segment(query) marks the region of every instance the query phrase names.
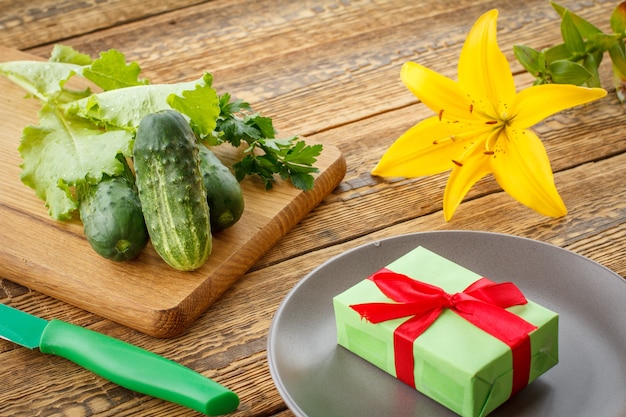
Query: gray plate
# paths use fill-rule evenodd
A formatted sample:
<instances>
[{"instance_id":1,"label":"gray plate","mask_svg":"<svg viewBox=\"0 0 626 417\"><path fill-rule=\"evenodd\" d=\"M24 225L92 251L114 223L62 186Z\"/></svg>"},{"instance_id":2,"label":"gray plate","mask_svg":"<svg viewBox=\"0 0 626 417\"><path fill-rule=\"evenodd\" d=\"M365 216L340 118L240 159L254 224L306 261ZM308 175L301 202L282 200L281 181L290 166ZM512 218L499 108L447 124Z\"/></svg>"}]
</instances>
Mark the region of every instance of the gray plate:
<instances>
[{"instance_id":1,"label":"gray plate","mask_svg":"<svg viewBox=\"0 0 626 417\"><path fill-rule=\"evenodd\" d=\"M268 357L270 370L279 392L292 412L298 417L402 417L406 416L451 417L455 414L336 344L336 331L332 302L333 297L415 247L421 245L495 281L514 281L527 297L559 313L560 317L560 363L531 384L495 411L489 416L603 417L626 416L626 316L626 281L610 270L586 258L555 246L523 238L493 233L461 231L441 231L405 235L367 244L347 252L324 263L299 282L281 303L271 326L268 341Z\"/></svg>"}]
</instances>

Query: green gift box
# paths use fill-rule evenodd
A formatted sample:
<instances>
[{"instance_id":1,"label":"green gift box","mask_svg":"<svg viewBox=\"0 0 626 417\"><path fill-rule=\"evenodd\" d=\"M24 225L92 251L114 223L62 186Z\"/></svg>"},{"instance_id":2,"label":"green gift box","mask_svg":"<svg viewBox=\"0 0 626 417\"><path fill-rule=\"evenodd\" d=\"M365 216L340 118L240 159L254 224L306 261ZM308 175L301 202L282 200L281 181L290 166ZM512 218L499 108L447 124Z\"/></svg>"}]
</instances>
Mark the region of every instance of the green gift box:
<instances>
[{"instance_id":1,"label":"green gift box","mask_svg":"<svg viewBox=\"0 0 626 417\"><path fill-rule=\"evenodd\" d=\"M518 391L558 363L558 314L528 299L511 283L494 283L463 267L422 247L417 247L379 271L333 298L337 328L338 344L412 386L422 393L464 417L486 416Z\"/></svg>"}]
</instances>

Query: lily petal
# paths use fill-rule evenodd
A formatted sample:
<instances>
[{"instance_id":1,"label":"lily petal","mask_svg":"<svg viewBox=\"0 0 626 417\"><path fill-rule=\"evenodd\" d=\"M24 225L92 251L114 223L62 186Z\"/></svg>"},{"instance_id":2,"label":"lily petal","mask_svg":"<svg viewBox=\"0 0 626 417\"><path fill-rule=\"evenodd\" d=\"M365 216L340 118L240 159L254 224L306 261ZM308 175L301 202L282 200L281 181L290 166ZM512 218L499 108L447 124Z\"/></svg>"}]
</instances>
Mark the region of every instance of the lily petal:
<instances>
[{"instance_id":1,"label":"lily petal","mask_svg":"<svg viewBox=\"0 0 626 417\"><path fill-rule=\"evenodd\" d=\"M401 79L411 92L427 106L437 114L452 120L466 120L470 118L473 106L471 98L465 90L456 82L421 65L413 62L407 62L402 66L401 73Z\"/></svg>"},{"instance_id":2,"label":"lily petal","mask_svg":"<svg viewBox=\"0 0 626 417\"><path fill-rule=\"evenodd\" d=\"M509 63L497 44L497 22L498 12L494 9L482 15L476 22L468 34L459 59L458 68L459 83L475 100L484 99L494 106L492 117L497 118L506 110L505 106L513 100L516 91L513 76L510 69Z\"/></svg>"},{"instance_id":3,"label":"lily petal","mask_svg":"<svg viewBox=\"0 0 626 417\"><path fill-rule=\"evenodd\" d=\"M465 131L463 125L442 122L435 116L424 120L408 130L391 145L371 172L374 175L388 177L416 177L435 174L449 170L454 166L451 159L463 146L463 141L453 141L448 138ZM438 141L442 143L433 144Z\"/></svg>"},{"instance_id":4,"label":"lily petal","mask_svg":"<svg viewBox=\"0 0 626 417\"><path fill-rule=\"evenodd\" d=\"M547 117L566 109L587 103L606 96L607 92L601 88L588 88L565 84L543 84L527 88L518 93L511 104L510 114L515 115L510 122L510 126L519 129L525 129L534 125Z\"/></svg>"},{"instance_id":5,"label":"lily petal","mask_svg":"<svg viewBox=\"0 0 626 417\"><path fill-rule=\"evenodd\" d=\"M522 130L507 128L505 133L498 141L494 150L495 154L491 161L491 165L495 178L504 191L523 204L543 215L554 217L559 217L567 214L567 210L556 188L549 160L544 146L540 139L530 130Z\"/></svg>"},{"instance_id":6,"label":"lily petal","mask_svg":"<svg viewBox=\"0 0 626 417\"><path fill-rule=\"evenodd\" d=\"M476 182L491 172L491 167L489 161L489 157L484 154L484 148L479 141L463 160L463 166L455 166L451 173L445 188L443 200L443 209L445 220L449 221L467 193Z\"/></svg>"}]
</instances>

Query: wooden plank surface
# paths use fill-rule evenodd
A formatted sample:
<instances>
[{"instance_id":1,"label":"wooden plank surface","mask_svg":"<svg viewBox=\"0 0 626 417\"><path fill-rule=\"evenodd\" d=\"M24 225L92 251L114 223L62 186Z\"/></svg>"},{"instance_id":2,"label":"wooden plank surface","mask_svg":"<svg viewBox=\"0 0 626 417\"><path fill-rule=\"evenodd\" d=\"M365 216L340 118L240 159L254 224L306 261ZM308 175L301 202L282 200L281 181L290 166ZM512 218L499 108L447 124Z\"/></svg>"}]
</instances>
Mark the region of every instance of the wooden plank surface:
<instances>
[{"instance_id":1,"label":"wooden plank surface","mask_svg":"<svg viewBox=\"0 0 626 417\"><path fill-rule=\"evenodd\" d=\"M173 10L190 6L202 2L202 0L109 0L104 11L99 7L100 0L85 0L81 1L69 0L54 1L42 0L16 1L12 0L0 0L0 45L11 48L24 49L82 34L88 31L93 31L149 17Z\"/></svg>"},{"instance_id":2,"label":"wooden plank surface","mask_svg":"<svg viewBox=\"0 0 626 417\"><path fill-rule=\"evenodd\" d=\"M121 49L130 60L138 60L148 77L170 82L195 79L204 69L214 73L216 86L244 98L275 120L280 130L304 135L311 140L338 148L345 158L348 170L340 185L272 247L258 262L180 336L166 339L153 338L5 279L0 282L0 300L46 318L58 317L155 351L228 385L242 397L242 404L233 417L292 417L269 375L265 350L271 321L282 299L303 276L331 257L370 241L406 233L447 229L478 230L507 233L551 243L580 253L626 276L626 158L625 107L617 102L610 81L610 68L605 61L601 73L610 95L598 102L553 116L533 128L545 142L555 172L556 184L570 212L559 220L542 217L511 199L490 176L475 186L450 222L444 222L440 207L447 174L409 180L383 180L369 176L369 170L398 135L431 112L414 98L398 78L402 62L414 60L454 78L459 51L468 29L479 15L491 8L499 8L498 41L512 66L519 89L533 82L515 61L511 47L520 43L540 49L560 42L559 19L547 0L510 1L464 0L452 3L433 0L334 0L272 1L216 0L124 22L113 2L84 1L93 13L85 13L84 27L66 38L51 30L49 41L28 46L28 52L45 59L53 42L60 40L92 55L109 48ZM7 376L0 393L4 413L15 416L199 416L183 408L121 389L63 360L46 357L0 340L0 371ZM570 7L604 30L608 30L610 12L617 2L565 0L559 3ZM75 14L59 12L55 17L57 32L75 26ZM29 30L47 30L34 24L13 30L12 41L28 42ZM111 23L91 32L90 19L97 19L96 10ZM140 2L129 0L126 15L141 16ZM34 0L28 4L53 5L53 0Z\"/></svg>"},{"instance_id":3,"label":"wooden plank surface","mask_svg":"<svg viewBox=\"0 0 626 417\"><path fill-rule=\"evenodd\" d=\"M0 81L3 98L0 102L0 151L4 156L0 165L0 176L5 179L0 185L0 213L5 223L0 235L4 243L0 249L0 272L4 277L154 336L169 337L179 334L240 277L294 225L336 187L345 173L345 163L340 152L332 146L326 146L318 161L319 172L313 190L305 192L296 189L289 183L280 181L271 191L266 191L260 181L249 179L242 182L246 208L241 220L233 227L213 234L213 250L208 262L193 273L176 271L163 262L150 244L139 257L130 262L113 262L102 258L91 249L84 237L79 219L63 222L51 220L42 202L36 198L33 191L22 184L19 179L21 160L17 151L21 130L29 124L37 124L36 112L40 105L35 99L24 99L25 92L3 77ZM28 58L24 54L1 47L0 62ZM236 150L229 146L216 148L216 153L228 154L222 158L234 157ZM33 246L33 235L21 233L24 229L35 231L38 244Z\"/></svg>"}]
</instances>

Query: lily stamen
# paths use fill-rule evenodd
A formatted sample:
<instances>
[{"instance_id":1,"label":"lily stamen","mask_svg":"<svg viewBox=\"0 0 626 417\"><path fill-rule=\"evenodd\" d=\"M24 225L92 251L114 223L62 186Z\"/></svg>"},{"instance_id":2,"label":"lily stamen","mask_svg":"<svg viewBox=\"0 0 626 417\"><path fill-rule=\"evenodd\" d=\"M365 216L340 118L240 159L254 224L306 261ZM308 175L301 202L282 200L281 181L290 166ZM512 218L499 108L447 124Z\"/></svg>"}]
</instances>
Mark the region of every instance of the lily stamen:
<instances>
[{"instance_id":1,"label":"lily stamen","mask_svg":"<svg viewBox=\"0 0 626 417\"><path fill-rule=\"evenodd\" d=\"M449 136L438 140L434 140L432 145L436 145L448 142L456 142L456 137L455 135L451 135Z\"/></svg>"}]
</instances>

